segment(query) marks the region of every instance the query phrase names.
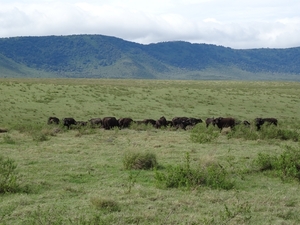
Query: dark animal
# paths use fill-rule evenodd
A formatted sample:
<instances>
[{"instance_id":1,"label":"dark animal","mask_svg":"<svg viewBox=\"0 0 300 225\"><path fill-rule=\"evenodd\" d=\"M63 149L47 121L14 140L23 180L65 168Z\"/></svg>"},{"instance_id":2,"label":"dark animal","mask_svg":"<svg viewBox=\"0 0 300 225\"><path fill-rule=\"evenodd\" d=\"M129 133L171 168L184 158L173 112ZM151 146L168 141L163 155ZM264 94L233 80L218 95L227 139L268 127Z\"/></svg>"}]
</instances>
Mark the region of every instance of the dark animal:
<instances>
[{"instance_id":1,"label":"dark animal","mask_svg":"<svg viewBox=\"0 0 300 225\"><path fill-rule=\"evenodd\" d=\"M230 117L229 118L217 117L219 118L215 118L213 122L213 123L217 125L220 130L220 132L221 132L223 128L230 127L231 129L234 128L235 124L236 126L235 119Z\"/></svg>"},{"instance_id":2,"label":"dark animal","mask_svg":"<svg viewBox=\"0 0 300 225\"><path fill-rule=\"evenodd\" d=\"M251 125L250 122L249 122L246 120L244 120L243 123L245 126L250 126Z\"/></svg>"},{"instance_id":3,"label":"dark animal","mask_svg":"<svg viewBox=\"0 0 300 225\"><path fill-rule=\"evenodd\" d=\"M154 119L145 119L142 121L141 122L146 125L151 124L153 126L155 126L156 122Z\"/></svg>"},{"instance_id":4,"label":"dark animal","mask_svg":"<svg viewBox=\"0 0 300 225\"><path fill-rule=\"evenodd\" d=\"M257 130L260 130L262 125L265 123L270 124L268 125L273 124L276 126L277 126L278 122L278 120L274 118L256 118L255 120L255 124L257 128Z\"/></svg>"},{"instance_id":5,"label":"dark animal","mask_svg":"<svg viewBox=\"0 0 300 225\"><path fill-rule=\"evenodd\" d=\"M199 123L202 123L203 122L202 119L201 119L191 117L187 119L189 120L188 121L189 125L194 126Z\"/></svg>"},{"instance_id":6,"label":"dark animal","mask_svg":"<svg viewBox=\"0 0 300 225\"><path fill-rule=\"evenodd\" d=\"M0 133L4 133L9 131L6 129L1 129L0 127Z\"/></svg>"},{"instance_id":7,"label":"dark animal","mask_svg":"<svg viewBox=\"0 0 300 225\"><path fill-rule=\"evenodd\" d=\"M106 130L107 130L111 129L115 127L119 127L119 123L117 119L114 117L104 117L102 120L102 127Z\"/></svg>"},{"instance_id":8,"label":"dark animal","mask_svg":"<svg viewBox=\"0 0 300 225\"><path fill-rule=\"evenodd\" d=\"M167 125L168 127L172 127L173 125L172 121L168 120L167 121Z\"/></svg>"},{"instance_id":9,"label":"dark animal","mask_svg":"<svg viewBox=\"0 0 300 225\"><path fill-rule=\"evenodd\" d=\"M87 126L88 122L84 121L76 121L76 125L79 126Z\"/></svg>"},{"instance_id":10,"label":"dark animal","mask_svg":"<svg viewBox=\"0 0 300 225\"><path fill-rule=\"evenodd\" d=\"M185 129L187 125L189 125L188 117L174 117L172 120L173 127L175 127L177 129L182 128L180 129Z\"/></svg>"},{"instance_id":11,"label":"dark animal","mask_svg":"<svg viewBox=\"0 0 300 225\"><path fill-rule=\"evenodd\" d=\"M101 127L102 123L102 119L100 118L93 118L89 120L89 122L92 128L93 127Z\"/></svg>"},{"instance_id":12,"label":"dark animal","mask_svg":"<svg viewBox=\"0 0 300 225\"><path fill-rule=\"evenodd\" d=\"M77 123L75 119L70 117L71 118L64 118L63 120L63 124L65 127L66 125L69 130L71 126L72 125L76 125Z\"/></svg>"},{"instance_id":13,"label":"dark animal","mask_svg":"<svg viewBox=\"0 0 300 225\"><path fill-rule=\"evenodd\" d=\"M172 120L172 122L173 126L177 128L177 129L180 128L185 130L188 127L186 126L190 126L192 127L199 123L202 123L203 122L202 119L195 118L191 117L187 118L189 117L174 117Z\"/></svg>"},{"instance_id":14,"label":"dark animal","mask_svg":"<svg viewBox=\"0 0 300 225\"><path fill-rule=\"evenodd\" d=\"M214 120L214 116L213 118L208 118L205 120L206 124L206 129L211 123L214 127L215 125Z\"/></svg>"},{"instance_id":15,"label":"dark animal","mask_svg":"<svg viewBox=\"0 0 300 225\"><path fill-rule=\"evenodd\" d=\"M56 117L49 117L47 123L48 124L59 124L60 120Z\"/></svg>"},{"instance_id":16,"label":"dark animal","mask_svg":"<svg viewBox=\"0 0 300 225\"><path fill-rule=\"evenodd\" d=\"M155 127L157 128L166 127L167 125L167 121L165 117L163 115L160 119L156 120Z\"/></svg>"},{"instance_id":17,"label":"dark animal","mask_svg":"<svg viewBox=\"0 0 300 225\"><path fill-rule=\"evenodd\" d=\"M120 118L118 121L120 129L121 128L129 128L131 124L133 121L133 119L131 118Z\"/></svg>"}]
</instances>

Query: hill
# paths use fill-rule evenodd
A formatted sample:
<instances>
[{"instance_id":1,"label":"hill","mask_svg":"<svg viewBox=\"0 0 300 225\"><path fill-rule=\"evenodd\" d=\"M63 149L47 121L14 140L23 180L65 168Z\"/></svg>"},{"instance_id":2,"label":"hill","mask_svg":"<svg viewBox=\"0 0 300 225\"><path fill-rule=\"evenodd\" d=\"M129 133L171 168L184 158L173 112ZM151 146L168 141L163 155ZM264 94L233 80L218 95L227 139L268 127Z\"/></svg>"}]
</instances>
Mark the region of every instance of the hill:
<instances>
[{"instance_id":1,"label":"hill","mask_svg":"<svg viewBox=\"0 0 300 225\"><path fill-rule=\"evenodd\" d=\"M300 48L276 49L257 49L241 50L206 44L196 44L180 41L144 45L123 40L119 38L100 35L73 35L69 36L18 37L0 39L0 77L47 77L78 78L103 78L166 79L192 79L199 80L203 79L222 80L300 80Z\"/></svg>"}]
</instances>

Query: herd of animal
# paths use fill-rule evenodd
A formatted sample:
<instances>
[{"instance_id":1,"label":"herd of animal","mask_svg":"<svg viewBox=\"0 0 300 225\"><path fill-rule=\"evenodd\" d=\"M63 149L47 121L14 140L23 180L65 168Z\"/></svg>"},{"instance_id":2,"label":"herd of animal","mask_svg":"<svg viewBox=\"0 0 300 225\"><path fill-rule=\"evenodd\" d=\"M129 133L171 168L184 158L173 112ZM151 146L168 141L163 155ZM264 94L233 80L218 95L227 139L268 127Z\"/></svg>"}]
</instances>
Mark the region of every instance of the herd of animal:
<instances>
[{"instance_id":1,"label":"herd of animal","mask_svg":"<svg viewBox=\"0 0 300 225\"><path fill-rule=\"evenodd\" d=\"M61 123L69 129L73 126L85 126L89 125L92 127L96 127L103 128L107 130L117 127L121 129L130 127L132 123L139 124L150 125L156 128L167 127L173 127L177 129L179 128L184 130L188 127L192 127L199 123L203 122L201 118L185 117L175 117L171 120L168 120L163 116L157 120L152 119L148 119L140 120L136 121L129 117L117 119L116 117L93 118L87 121L76 121L73 117L65 118L61 120L56 117L49 117L47 123L50 124L59 124ZM216 118L207 118L205 121L207 127L211 124L218 127L221 132L223 128L231 127L229 128L233 129L237 124L242 124L246 126L250 126L250 122L246 120L242 122L230 117L225 118L221 117ZM255 118L255 125L259 131L264 123L276 125L277 127L278 121L276 118Z\"/></svg>"}]
</instances>

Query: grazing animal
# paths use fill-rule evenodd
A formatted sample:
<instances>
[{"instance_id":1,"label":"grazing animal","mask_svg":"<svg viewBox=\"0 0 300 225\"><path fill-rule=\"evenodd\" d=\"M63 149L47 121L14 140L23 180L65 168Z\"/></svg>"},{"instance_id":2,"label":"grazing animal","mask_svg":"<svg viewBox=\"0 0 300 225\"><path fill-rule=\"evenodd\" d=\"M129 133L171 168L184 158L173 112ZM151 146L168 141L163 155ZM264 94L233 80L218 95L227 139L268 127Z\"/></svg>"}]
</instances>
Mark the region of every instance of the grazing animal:
<instances>
[{"instance_id":1,"label":"grazing animal","mask_svg":"<svg viewBox=\"0 0 300 225\"><path fill-rule=\"evenodd\" d=\"M165 117L163 115L160 119L156 120L155 127L157 128L166 127L167 125L167 121Z\"/></svg>"},{"instance_id":2,"label":"grazing animal","mask_svg":"<svg viewBox=\"0 0 300 225\"><path fill-rule=\"evenodd\" d=\"M188 126L192 126L192 127L199 123L202 123L203 122L202 119L199 119L191 117L187 118L189 117L174 117L172 120L173 126L177 128L177 129L180 128L185 130L187 127Z\"/></svg>"},{"instance_id":3,"label":"grazing animal","mask_svg":"<svg viewBox=\"0 0 300 225\"><path fill-rule=\"evenodd\" d=\"M185 129L189 124L188 117L175 117L172 119L173 127L175 127L177 130L178 128Z\"/></svg>"},{"instance_id":4,"label":"grazing animal","mask_svg":"<svg viewBox=\"0 0 300 225\"><path fill-rule=\"evenodd\" d=\"M268 125L273 124L276 126L277 126L278 122L279 121L275 118L256 118L255 120L255 124L257 128L257 130L260 130L262 125L265 123L270 124Z\"/></svg>"},{"instance_id":5,"label":"grazing animal","mask_svg":"<svg viewBox=\"0 0 300 225\"><path fill-rule=\"evenodd\" d=\"M217 125L220 130L220 132L221 132L223 128L230 127L231 129L234 128L235 124L236 126L235 119L230 117L229 118L217 117L219 118L215 118L213 122L214 123Z\"/></svg>"},{"instance_id":6,"label":"grazing animal","mask_svg":"<svg viewBox=\"0 0 300 225\"><path fill-rule=\"evenodd\" d=\"M146 125L151 124L153 126L155 126L156 122L154 119L143 119L145 120L141 121L141 123Z\"/></svg>"},{"instance_id":7,"label":"grazing animal","mask_svg":"<svg viewBox=\"0 0 300 225\"><path fill-rule=\"evenodd\" d=\"M84 121L76 121L76 125L81 126L87 126L88 122Z\"/></svg>"},{"instance_id":8,"label":"grazing animal","mask_svg":"<svg viewBox=\"0 0 300 225\"><path fill-rule=\"evenodd\" d=\"M172 121L168 120L167 121L167 125L168 127L172 127L173 125Z\"/></svg>"},{"instance_id":9,"label":"grazing animal","mask_svg":"<svg viewBox=\"0 0 300 225\"><path fill-rule=\"evenodd\" d=\"M208 127L211 123L214 127L215 125L214 120L214 116L213 118L208 118L205 120L206 124L206 128L208 128Z\"/></svg>"},{"instance_id":10,"label":"grazing animal","mask_svg":"<svg viewBox=\"0 0 300 225\"><path fill-rule=\"evenodd\" d=\"M250 126L251 125L250 122L249 122L246 120L244 120L243 123L245 126Z\"/></svg>"},{"instance_id":11,"label":"grazing animal","mask_svg":"<svg viewBox=\"0 0 300 225\"><path fill-rule=\"evenodd\" d=\"M9 131L6 129L1 129L0 127L0 133L4 133Z\"/></svg>"},{"instance_id":12,"label":"grazing animal","mask_svg":"<svg viewBox=\"0 0 300 225\"><path fill-rule=\"evenodd\" d=\"M100 118L93 118L89 120L89 122L92 128L93 127L98 127L96 126L101 127L102 123L102 119Z\"/></svg>"},{"instance_id":13,"label":"grazing animal","mask_svg":"<svg viewBox=\"0 0 300 225\"><path fill-rule=\"evenodd\" d=\"M63 120L63 124L65 127L66 125L69 130L71 125L76 125L77 123L75 119L70 117L68 118L64 118Z\"/></svg>"},{"instance_id":14,"label":"grazing animal","mask_svg":"<svg viewBox=\"0 0 300 225\"><path fill-rule=\"evenodd\" d=\"M60 121L59 118L55 117L49 117L47 123L48 124L59 124Z\"/></svg>"},{"instance_id":15,"label":"grazing animal","mask_svg":"<svg viewBox=\"0 0 300 225\"><path fill-rule=\"evenodd\" d=\"M102 126L105 130L109 130L115 127L119 127L119 123L117 119L114 117L104 117L102 120Z\"/></svg>"},{"instance_id":16,"label":"grazing animal","mask_svg":"<svg viewBox=\"0 0 300 225\"><path fill-rule=\"evenodd\" d=\"M133 119L131 118L120 118L118 121L120 129L121 128L126 128L130 127L130 126L133 121Z\"/></svg>"},{"instance_id":17,"label":"grazing animal","mask_svg":"<svg viewBox=\"0 0 300 225\"><path fill-rule=\"evenodd\" d=\"M189 124L189 125L194 126L199 123L202 123L203 122L202 119L198 118L200 119L191 117L189 118L187 119L189 120L187 120Z\"/></svg>"}]
</instances>

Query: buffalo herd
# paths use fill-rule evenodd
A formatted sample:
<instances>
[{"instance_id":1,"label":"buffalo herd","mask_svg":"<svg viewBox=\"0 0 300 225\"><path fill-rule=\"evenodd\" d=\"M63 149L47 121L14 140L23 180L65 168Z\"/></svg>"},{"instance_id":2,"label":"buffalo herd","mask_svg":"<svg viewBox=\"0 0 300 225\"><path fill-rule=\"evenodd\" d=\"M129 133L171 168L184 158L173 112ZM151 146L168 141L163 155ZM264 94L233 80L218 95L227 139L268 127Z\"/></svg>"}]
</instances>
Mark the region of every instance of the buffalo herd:
<instances>
[{"instance_id":1,"label":"buffalo herd","mask_svg":"<svg viewBox=\"0 0 300 225\"><path fill-rule=\"evenodd\" d=\"M168 120L163 116L156 120L154 119L134 120L129 117L120 118L118 119L115 117L92 118L87 121L77 121L71 117L60 119L56 117L49 117L47 124L61 124L69 129L73 126L77 126L78 127L90 125L92 127L97 128L95 127L104 128L105 130L109 130L115 127L122 129L125 128L129 128L133 124L142 125L140 124L148 125L152 126L156 128L168 127L172 127L176 129L181 129L186 130L187 128L194 127L196 124L204 122L200 118L186 117L175 117L171 120ZM206 127L210 125L217 126L221 132L223 128L229 128L233 129L237 125L242 124L245 126L250 126L251 124L247 120L241 121L235 119L231 117L215 117L205 119ZM254 120L254 124L257 130L260 130L263 124L272 124L277 126L278 120L274 118L257 118Z\"/></svg>"}]
</instances>

